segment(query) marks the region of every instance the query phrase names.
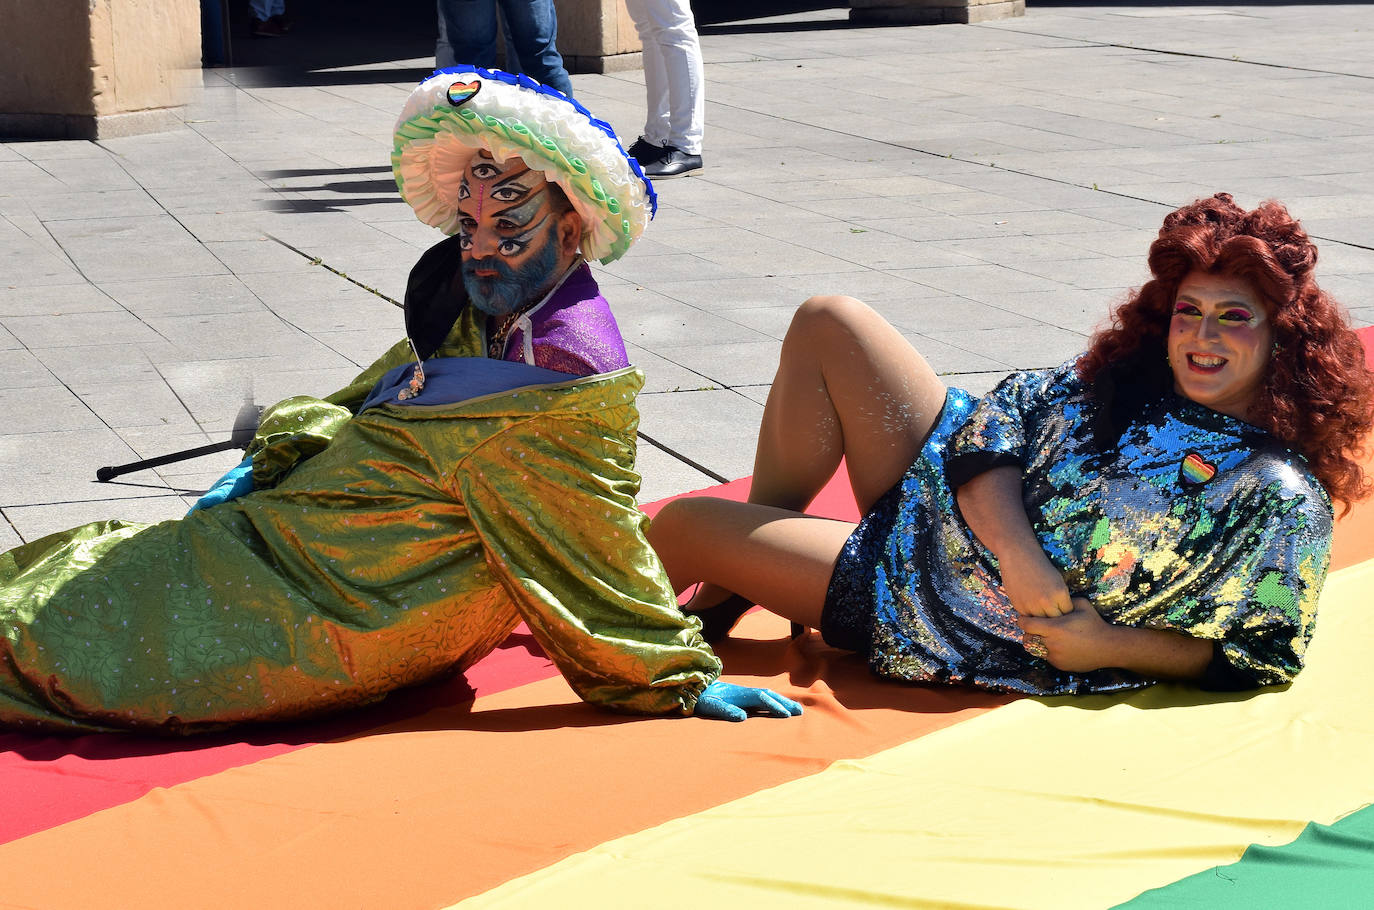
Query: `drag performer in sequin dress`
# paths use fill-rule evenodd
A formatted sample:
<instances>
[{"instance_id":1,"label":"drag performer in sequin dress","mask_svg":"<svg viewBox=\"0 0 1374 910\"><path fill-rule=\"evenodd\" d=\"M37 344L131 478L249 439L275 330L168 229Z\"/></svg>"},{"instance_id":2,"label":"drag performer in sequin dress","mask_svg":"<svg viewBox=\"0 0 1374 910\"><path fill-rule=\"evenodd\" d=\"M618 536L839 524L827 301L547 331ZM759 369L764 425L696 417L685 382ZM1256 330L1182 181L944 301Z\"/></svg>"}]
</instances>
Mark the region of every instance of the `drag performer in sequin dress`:
<instances>
[{"instance_id":1,"label":"drag performer in sequin dress","mask_svg":"<svg viewBox=\"0 0 1374 910\"><path fill-rule=\"evenodd\" d=\"M1054 369L1014 373L981 401L958 389L947 390L910 345L874 312L851 298L812 298L794 317L764 416L749 503L684 499L661 512L649 534L677 588L708 581L688 608L701 614L708 640L723 636L744 609L756 602L821 631L827 643L864 653L876 674L901 680L1037 694L1109 691L1166 679L1192 680L1211 688L1241 689L1287 682L1301 669L1328 563L1333 499L1349 504L1371 489L1353 457L1374 419L1374 385L1357 338L1311 276L1317 251L1283 206L1270 202L1248 213L1222 193L1170 214L1149 253L1153 279L1133 294L1082 357ZM857 526L800 514L844 455L863 519Z\"/></svg>"}]
</instances>

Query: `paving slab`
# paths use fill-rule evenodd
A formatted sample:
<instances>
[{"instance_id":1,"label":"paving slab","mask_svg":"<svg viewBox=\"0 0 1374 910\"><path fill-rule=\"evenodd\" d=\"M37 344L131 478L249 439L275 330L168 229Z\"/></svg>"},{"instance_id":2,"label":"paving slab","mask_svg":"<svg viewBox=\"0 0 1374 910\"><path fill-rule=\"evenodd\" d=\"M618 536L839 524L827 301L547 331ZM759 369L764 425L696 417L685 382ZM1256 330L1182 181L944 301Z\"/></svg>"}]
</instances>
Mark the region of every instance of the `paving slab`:
<instances>
[{"instance_id":1,"label":"paving slab","mask_svg":"<svg viewBox=\"0 0 1374 910\"><path fill-rule=\"evenodd\" d=\"M157 362L180 361L180 355L164 339L151 344L117 344L113 343L45 348L29 348L35 357L64 385L80 396L87 390L108 382L151 380L159 375Z\"/></svg>"},{"instance_id":2,"label":"paving slab","mask_svg":"<svg viewBox=\"0 0 1374 910\"><path fill-rule=\"evenodd\" d=\"M719 482L716 478L688 464L675 452L670 453L642 438L638 442L636 453L636 468L641 477L640 502L653 502L688 491L707 488Z\"/></svg>"},{"instance_id":3,"label":"paving slab","mask_svg":"<svg viewBox=\"0 0 1374 910\"><path fill-rule=\"evenodd\" d=\"M0 412L5 415L6 440L12 435L26 435L73 430L95 429L103 426L88 404L63 386L26 387L22 386L0 389ZM33 457L47 457L41 452L32 452Z\"/></svg>"},{"instance_id":4,"label":"paving slab","mask_svg":"<svg viewBox=\"0 0 1374 910\"><path fill-rule=\"evenodd\" d=\"M159 336L148 324L121 308L89 312L65 313L42 315L4 317L2 321L5 328L31 350L67 347L152 343L159 340Z\"/></svg>"},{"instance_id":5,"label":"paving slab","mask_svg":"<svg viewBox=\"0 0 1374 910\"><path fill-rule=\"evenodd\" d=\"M238 313L260 311L263 306L262 301L236 276L228 274L178 277L102 282L99 288L109 297L107 302L120 306L136 317L143 319L194 312L207 313Z\"/></svg>"},{"instance_id":6,"label":"paving slab","mask_svg":"<svg viewBox=\"0 0 1374 910\"><path fill-rule=\"evenodd\" d=\"M311 336L284 322L274 314L265 312L249 314L218 314L214 313L150 318L147 325L173 344L186 360L211 360L260 358L265 355L273 355L296 362L302 369L316 366L323 369L341 365L337 356Z\"/></svg>"},{"instance_id":7,"label":"paving slab","mask_svg":"<svg viewBox=\"0 0 1374 910\"><path fill-rule=\"evenodd\" d=\"M49 285L68 285L82 277L71 261L53 249L45 237L34 237L24 230L20 219L13 216L0 217L0 288L31 287Z\"/></svg>"},{"instance_id":8,"label":"paving slab","mask_svg":"<svg viewBox=\"0 0 1374 910\"><path fill-rule=\"evenodd\" d=\"M46 222L47 228L87 279L93 281L222 274L228 270L170 215L140 215L82 220L59 220Z\"/></svg>"},{"instance_id":9,"label":"paving slab","mask_svg":"<svg viewBox=\"0 0 1374 910\"><path fill-rule=\"evenodd\" d=\"M1087 335L1051 326L1035 324L1010 328L992 328L966 329L956 332L922 332L923 337L941 341L953 347L1002 364L1007 368L1042 368L1053 367L1078 355L1086 347ZM959 372L978 370L960 366ZM1026 354L1029 348L1035 354Z\"/></svg>"},{"instance_id":10,"label":"paving slab","mask_svg":"<svg viewBox=\"0 0 1374 910\"><path fill-rule=\"evenodd\" d=\"M193 431L197 428L195 420L170 386L160 378L130 382L106 382L82 393L82 399L100 421L116 431L128 427L149 427L182 433Z\"/></svg>"},{"instance_id":11,"label":"paving slab","mask_svg":"<svg viewBox=\"0 0 1374 910\"><path fill-rule=\"evenodd\" d=\"M694 462L704 465L724 477L733 478L746 476L753 471L754 446L762 413L762 405L734 391L723 389L711 389L642 395L638 404L642 415L641 431Z\"/></svg>"},{"instance_id":12,"label":"paving slab","mask_svg":"<svg viewBox=\"0 0 1374 910\"><path fill-rule=\"evenodd\" d=\"M707 85L706 169L699 176L659 183L660 211L641 244L619 263L594 268L646 380L641 429L668 448L640 445L645 497L657 498L751 471L754 435L791 312L812 294L849 294L868 301L926 354L947 382L983 393L1010 369L1051 365L1075 353L1125 290L1145 279L1144 254L1165 213L1197 196L1227 189L1244 204L1283 198L1321 244L1320 278L1361 326L1374 323L1374 57L1368 51L1374 8L1367 4L1114 3L1032 3L1025 17L975 25L852 27L842 7L702 27ZM256 404L336 390L402 335L401 299L412 262L441 237L397 198L389 170L390 130L403 99L431 60L339 61L319 72L281 65L204 71L205 89L179 130L91 142L0 142L0 450L0 547L70 524L120 513L148 521L177 515L238 456L230 451L96 485L94 468L225 437L245 397ZM574 75L578 98L631 141L643 122L642 72Z\"/></svg>"},{"instance_id":13,"label":"paving slab","mask_svg":"<svg viewBox=\"0 0 1374 910\"><path fill-rule=\"evenodd\" d=\"M28 434L20 425L0 439L0 468L4 473L4 483L0 488L0 506L8 509L19 506L82 503L86 508L82 522L117 516L117 511L110 504L128 498L166 493L167 485L154 475L134 475L108 483L96 481L96 471L100 466L128 464L140 458L115 431L103 426L77 429L50 429Z\"/></svg>"},{"instance_id":14,"label":"paving slab","mask_svg":"<svg viewBox=\"0 0 1374 910\"><path fill-rule=\"evenodd\" d=\"M757 341L717 342L706 344L683 345L670 348L660 348L658 352L661 356L703 377L716 387L731 388L743 385L769 384L776 372L781 346L779 341L771 339Z\"/></svg>"},{"instance_id":15,"label":"paving slab","mask_svg":"<svg viewBox=\"0 0 1374 910\"><path fill-rule=\"evenodd\" d=\"M36 389L58 384L56 379L52 374L31 352L26 349L12 336L0 329L0 387L14 390L27 389Z\"/></svg>"},{"instance_id":16,"label":"paving slab","mask_svg":"<svg viewBox=\"0 0 1374 910\"><path fill-rule=\"evenodd\" d=\"M24 540L16 530L5 514L3 509L0 509L0 551L6 551L22 544Z\"/></svg>"},{"instance_id":17,"label":"paving slab","mask_svg":"<svg viewBox=\"0 0 1374 910\"><path fill-rule=\"evenodd\" d=\"M82 280L74 271L66 283L37 285L7 285L0 278L0 317L19 316L54 315L64 313L96 312L117 309L118 305L104 290L93 284Z\"/></svg>"},{"instance_id":18,"label":"paving slab","mask_svg":"<svg viewBox=\"0 0 1374 910\"><path fill-rule=\"evenodd\" d=\"M636 345L632 342L627 342L627 353L632 363L646 374L643 394L664 392L697 391L724 388L719 383L683 365L658 354Z\"/></svg>"},{"instance_id":19,"label":"paving slab","mask_svg":"<svg viewBox=\"0 0 1374 910\"><path fill-rule=\"evenodd\" d=\"M28 541L94 521L102 521L114 518L126 521L150 524L183 516L188 506L186 500L170 492L126 498L110 503L95 501L70 502L41 505L8 507L4 511L5 517L16 533Z\"/></svg>"}]
</instances>

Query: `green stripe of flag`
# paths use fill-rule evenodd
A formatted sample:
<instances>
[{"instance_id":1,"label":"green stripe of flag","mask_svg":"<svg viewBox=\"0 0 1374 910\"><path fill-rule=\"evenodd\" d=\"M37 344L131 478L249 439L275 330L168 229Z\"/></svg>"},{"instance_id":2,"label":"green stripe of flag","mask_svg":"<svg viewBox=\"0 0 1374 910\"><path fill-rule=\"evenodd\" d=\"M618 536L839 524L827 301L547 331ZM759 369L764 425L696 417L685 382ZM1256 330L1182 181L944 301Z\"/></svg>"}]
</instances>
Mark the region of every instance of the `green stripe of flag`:
<instances>
[{"instance_id":1,"label":"green stripe of flag","mask_svg":"<svg viewBox=\"0 0 1374 910\"><path fill-rule=\"evenodd\" d=\"M1292 843L1276 847L1251 845L1236 864L1218 866L1163 887L1147 891L1118 907L1130 910L1179 910L1183 908L1247 908L1366 908L1374 906L1374 805L1357 811L1329 826L1310 823Z\"/></svg>"}]
</instances>

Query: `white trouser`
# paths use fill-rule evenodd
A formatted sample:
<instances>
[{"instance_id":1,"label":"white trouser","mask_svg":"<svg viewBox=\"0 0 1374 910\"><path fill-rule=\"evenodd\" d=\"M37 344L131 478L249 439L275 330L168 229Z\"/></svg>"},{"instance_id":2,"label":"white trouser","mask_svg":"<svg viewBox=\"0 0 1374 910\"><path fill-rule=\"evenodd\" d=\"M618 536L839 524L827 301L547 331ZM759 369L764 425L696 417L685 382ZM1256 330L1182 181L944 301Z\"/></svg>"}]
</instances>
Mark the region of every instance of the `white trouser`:
<instances>
[{"instance_id":1,"label":"white trouser","mask_svg":"<svg viewBox=\"0 0 1374 910\"><path fill-rule=\"evenodd\" d=\"M704 127L704 79L702 57L693 15L688 0L626 0L627 9L636 26L642 44L648 110L643 138L657 145L670 145L690 154L701 154Z\"/></svg>"}]
</instances>

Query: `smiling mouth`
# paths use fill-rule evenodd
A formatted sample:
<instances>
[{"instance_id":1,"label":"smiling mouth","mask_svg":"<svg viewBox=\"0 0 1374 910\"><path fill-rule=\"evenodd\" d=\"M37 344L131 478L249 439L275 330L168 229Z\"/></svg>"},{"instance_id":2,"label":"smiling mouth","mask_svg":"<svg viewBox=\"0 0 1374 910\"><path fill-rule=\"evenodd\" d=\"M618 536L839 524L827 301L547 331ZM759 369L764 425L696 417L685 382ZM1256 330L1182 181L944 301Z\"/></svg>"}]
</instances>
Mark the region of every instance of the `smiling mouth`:
<instances>
[{"instance_id":1,"label":"smiling mouth","mask_svg":"<svg viewBox=\"0 0 1374 910\"><path fill-rule=\"evenodd\" d=\"M1187 360L1190 370L1206 374L1215 374L1223 368L1227 362L1226 358L1215 355L1187 354Z\"/></svg>"}]
</instances>

